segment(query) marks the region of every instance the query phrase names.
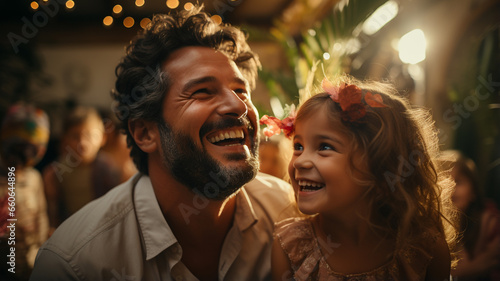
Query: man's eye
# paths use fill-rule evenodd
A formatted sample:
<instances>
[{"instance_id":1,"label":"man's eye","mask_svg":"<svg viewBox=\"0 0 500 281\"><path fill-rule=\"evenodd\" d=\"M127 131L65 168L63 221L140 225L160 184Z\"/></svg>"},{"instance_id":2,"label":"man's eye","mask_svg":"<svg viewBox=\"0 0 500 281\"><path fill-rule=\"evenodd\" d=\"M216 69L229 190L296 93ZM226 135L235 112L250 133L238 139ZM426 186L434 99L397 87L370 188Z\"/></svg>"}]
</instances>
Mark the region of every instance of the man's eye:
<instances>
[{"instance_id":1,"label":"man's eye","mask_svg":"<svg viewBox=\"0 0 500 281\"><path fill-rule=\"evenodd\" d=\"M238 95L244 95L246 97L250 96L249 95L248 91L246 89L242 88L238 89L236 89L232 91Z\"/></svg>"},{"instance_id":2,"label":"man's eye","mask_svg":"<svg viewBox=\"0 0 500 281\"><path fill-rule=\"evenodd\" d=\"M206 88L201 88L203 89L199 89L193 92L193 94L208 94L211 92Z\"/></svg>"}]
</instances>

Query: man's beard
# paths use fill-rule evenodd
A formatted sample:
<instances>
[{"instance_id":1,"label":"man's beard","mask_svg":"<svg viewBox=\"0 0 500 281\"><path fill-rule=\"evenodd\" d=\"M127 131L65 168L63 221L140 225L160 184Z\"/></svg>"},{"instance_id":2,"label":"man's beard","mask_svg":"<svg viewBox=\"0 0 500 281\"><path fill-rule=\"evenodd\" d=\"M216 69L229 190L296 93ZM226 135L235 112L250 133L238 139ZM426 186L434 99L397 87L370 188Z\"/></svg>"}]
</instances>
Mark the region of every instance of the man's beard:
<instances>
[{"instance_id":1,"label":"man's beard","mask_svg":"<svg viewBox=\"0 0 500 281\"><path fill-rule=\"evenodd\" d=\"M203 147L199 148L194 141L189 135L178 132L174 132L166 122L160 121L158 124L162 146L162 160L165 166L170 169L176 180L188 187L193 191L202 195L207 198L215 200L222 200L230 196L255 177L257 173L259 164L258 159L258 144L254 137L253 128L249 129L249 138L251 139L250 156L245 162L247 164L241 168L228 168L208 154ZM204 125L200 131L200 139L207 132L213 129L220 129L244 125L249 122L244 122L239 119L229 118L215 124ZM228 160L244 160L248 156L241 154L232 154L225 156Z\"/></svg>"}]
</instances>

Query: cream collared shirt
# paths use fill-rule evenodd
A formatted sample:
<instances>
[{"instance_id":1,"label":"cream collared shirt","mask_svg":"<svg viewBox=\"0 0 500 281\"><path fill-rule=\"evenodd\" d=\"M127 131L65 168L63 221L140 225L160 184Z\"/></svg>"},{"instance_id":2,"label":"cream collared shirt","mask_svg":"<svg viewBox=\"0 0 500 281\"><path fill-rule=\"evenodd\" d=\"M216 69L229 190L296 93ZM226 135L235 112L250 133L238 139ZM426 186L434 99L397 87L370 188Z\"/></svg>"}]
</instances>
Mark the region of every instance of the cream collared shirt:
<instances>
[{"instance_id":1,"label":"cream collared shirt","mask_svg":"<svg viewBox=\"0 0 500 281\"><path fill-rule=\"evenodd\" d=\"M149 281L162 280L199 280L181 263L182 249L161 212L148 176L137 174L125 183L114 188L104 196L90 203L64 222L41 248L37 256L33 273L30 280L59 280L120 281L145 280ZM270 280L270 256L274 223L290 216L296 216L292 203L293 197L291 187L283 181L260 173L254 180L240 189L236 196L236 211L233 225L225 239L219 263L219 280Z\"/></svg>"}]
</instances>

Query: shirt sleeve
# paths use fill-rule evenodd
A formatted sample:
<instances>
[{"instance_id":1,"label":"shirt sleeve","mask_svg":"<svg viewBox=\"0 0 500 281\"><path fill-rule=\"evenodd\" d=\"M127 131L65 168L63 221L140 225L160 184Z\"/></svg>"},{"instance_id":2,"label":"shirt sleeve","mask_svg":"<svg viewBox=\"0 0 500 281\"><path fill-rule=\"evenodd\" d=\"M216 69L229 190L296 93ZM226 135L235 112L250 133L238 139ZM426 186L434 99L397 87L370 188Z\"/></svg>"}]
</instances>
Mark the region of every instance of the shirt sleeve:
<instances>
[{"instance_id":1,"label":"shirt sleeve","mask_svg":"<svg viewBox=\"0 0 500 281\"><path fill-rule=\"evenodd\" d=\"M41 249L38 254L36 259L35 264L33 271L29 280L32 281L43 281L47 280L56 281L73 281L81 280L76 274L70 264L65 260L55 253L49 250Z\"/></svg>"}]
</instances>

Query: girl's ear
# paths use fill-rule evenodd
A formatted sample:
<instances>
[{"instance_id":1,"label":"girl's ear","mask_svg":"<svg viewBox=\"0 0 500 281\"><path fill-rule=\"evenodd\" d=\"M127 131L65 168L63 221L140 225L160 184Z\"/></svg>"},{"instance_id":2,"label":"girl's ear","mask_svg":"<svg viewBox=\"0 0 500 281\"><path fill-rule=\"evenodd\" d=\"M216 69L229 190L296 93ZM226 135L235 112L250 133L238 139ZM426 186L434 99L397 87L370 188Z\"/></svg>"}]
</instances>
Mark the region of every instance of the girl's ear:
<instances>
[{"instance_id":1,"label":"girl's ear","mask_svg":"<svg viewBox=\"0 0 500 281\"><path fill-rule=\"evenodd\" d=\"M157 146L158 136L159 136L157 127L155 122L151 121L147 121L142 119L136 120L129 120L128 125L129 130L135 142L140 149L146 153L151 153L157 150Z\"/></svg>"}]
</instances>

